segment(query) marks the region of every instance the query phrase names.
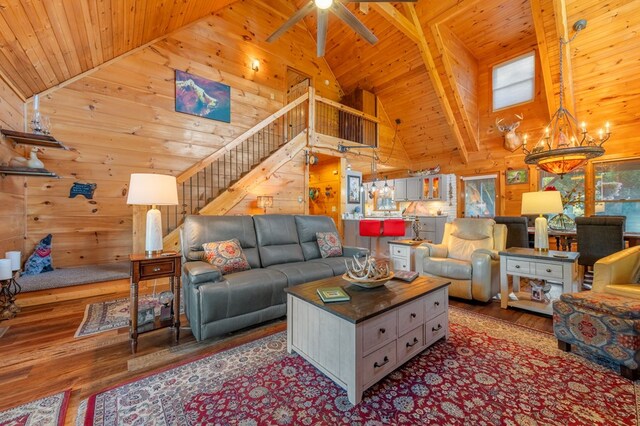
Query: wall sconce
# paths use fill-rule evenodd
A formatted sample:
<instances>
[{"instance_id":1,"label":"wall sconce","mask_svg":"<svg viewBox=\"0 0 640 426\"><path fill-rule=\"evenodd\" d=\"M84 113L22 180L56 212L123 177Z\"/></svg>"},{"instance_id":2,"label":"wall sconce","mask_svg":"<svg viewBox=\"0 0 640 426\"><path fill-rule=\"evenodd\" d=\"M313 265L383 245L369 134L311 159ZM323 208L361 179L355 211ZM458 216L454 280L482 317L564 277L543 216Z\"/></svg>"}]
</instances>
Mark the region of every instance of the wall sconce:
<instances>
[{"instance_id":1,"label":"wall sconce","mask_svg":"<svg viewBox=\"0 0 640 426\"><path fill-rule=\"evenodd\" d=\"M269 208L273 206L273 197L271 196L258 196L257 199L257 205L258 207L263 209L265 215L267 212L267 208Z\"/></svg>"},{"instance_id":2,"label":"wall sconce","mask_svg":"<svg viewBox=\"0 0 640 426\"><path fill-rule=\"evenodd\" d=\"M256 72L258 72L260 67L260 61L257 59L253 59L251 62L251 69Z\"/></svg>"}]
</instances>

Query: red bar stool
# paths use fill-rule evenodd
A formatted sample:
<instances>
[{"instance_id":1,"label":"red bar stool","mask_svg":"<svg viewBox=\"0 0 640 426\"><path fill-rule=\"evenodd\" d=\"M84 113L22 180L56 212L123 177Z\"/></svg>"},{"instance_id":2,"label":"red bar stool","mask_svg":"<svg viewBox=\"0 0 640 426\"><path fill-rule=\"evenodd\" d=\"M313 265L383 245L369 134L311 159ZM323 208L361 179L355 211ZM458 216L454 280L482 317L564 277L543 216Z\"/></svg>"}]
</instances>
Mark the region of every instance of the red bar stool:
<instances>
[{"instance_id":1,"label":"red bar stool","mask_svg":"<svg viewBox=\"0 0 640 426\"><path fill-rule=\"evenodd\" d=\"M381 234L381 225L382 225L380 220L359 220L359 230L360 236L373 237L379 237Z\"/></svg>"},{"instance_id":2,"label":"red bar stool","mask_svg":"<svg viewBox=\"0 0 640 426\"><path fill-rule=\"evenodd\" d=\"M400 219L389 219L384 221L383 222L383 229L382 236L405 236L405 224L404 220Z\"/></svg>"}]
</instances>

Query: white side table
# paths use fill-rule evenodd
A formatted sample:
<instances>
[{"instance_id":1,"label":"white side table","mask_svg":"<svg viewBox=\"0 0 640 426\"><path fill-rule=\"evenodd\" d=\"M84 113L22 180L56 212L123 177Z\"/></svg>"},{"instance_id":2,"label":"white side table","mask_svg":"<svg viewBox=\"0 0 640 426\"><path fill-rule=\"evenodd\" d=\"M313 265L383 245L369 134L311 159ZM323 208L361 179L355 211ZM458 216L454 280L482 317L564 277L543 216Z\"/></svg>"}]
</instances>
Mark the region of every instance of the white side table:
<instances>
[{"instance_id":1,"label":"white side table","mask_svg":"<svg viewBox=\"0 0 640 426\"><path fill-rule=\"evenodd\" d=\"M549 315L553 313L551 301L543 302L531 300L531 293L520 291L520 278L523 277L549 281L562 285L562 293L578 291L579 285L577 280L578 274L578 266L577 261L581 253L576 252L553 251L539 252L529 248L513 247L500 252L500 288L501 306L504 310L510 306ZM513 292L518 300L509 300L508 275L513 276Z\"/></svg>"},{"instance_id":2,"label":"white side table","mask_svg":"<svg viewBox=\"0 0 640 426\"><path fill-rule=\"evenodd\" d=\"M394 271L414 271L415 269L414 256L416 247L423 243L430 243L431 241L427 240L417 241L410 239L405 239L401 240L397 240L389 241L389 248L391 263Z\"/></svg>"}]
</instances>

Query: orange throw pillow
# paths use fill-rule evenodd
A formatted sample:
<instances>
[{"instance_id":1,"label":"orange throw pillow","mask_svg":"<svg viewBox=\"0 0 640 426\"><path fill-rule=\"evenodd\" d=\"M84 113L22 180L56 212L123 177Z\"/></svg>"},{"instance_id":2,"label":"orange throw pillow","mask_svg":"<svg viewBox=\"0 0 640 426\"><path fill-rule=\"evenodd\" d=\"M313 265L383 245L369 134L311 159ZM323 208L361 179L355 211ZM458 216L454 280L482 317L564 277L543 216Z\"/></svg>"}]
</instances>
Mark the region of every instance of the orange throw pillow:
<instances>
[{"instance_id":1,"label":"orange throw pillow","mask_svg":"<svg viewBox=\"0 0 640 426\"><path fill-rule=\"evenodd\" d=\"M239 242L237 239L225 240L227 241L212 242L203 244L203 248L205 252L205 260L219 269L223 275L227 274L251 269L247 259L243 252Z\"/></svg>"}]
</instances>

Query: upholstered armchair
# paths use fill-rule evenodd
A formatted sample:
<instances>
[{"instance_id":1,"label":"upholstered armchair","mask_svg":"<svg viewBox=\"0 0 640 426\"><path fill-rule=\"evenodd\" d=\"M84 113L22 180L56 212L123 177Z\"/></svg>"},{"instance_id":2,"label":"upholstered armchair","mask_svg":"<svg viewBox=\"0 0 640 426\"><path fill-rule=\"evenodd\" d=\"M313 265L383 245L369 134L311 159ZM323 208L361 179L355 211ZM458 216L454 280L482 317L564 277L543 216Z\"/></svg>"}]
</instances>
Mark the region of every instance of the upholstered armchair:
<instances>
[{"instance_id":1,"label":"upholstered armchair","mask_svg":"<svg viewBox=\"0 0 640 426\"><path fill-rule=\"evenodd\" d=\"M615 253L600 259L594 265L594 277L592 289L593 292L606 293L640 299L640 246L636 246Z\"/></svg>"},{"instance_id":2,"label":"upholstered armchair","mask_svg":"<svg viewBox=\"0 0 640 426\"><path fill-rule=\"evenodd\" d=\"M440 277L450 280L449 295L462 298L483 301L488 301L499 292L499 257L498 252L505 249L507 234L507 229L505 225L496 223L493 219L475 218L459 218L445 225L443 240L441 244L424 243L417 248L415 254L415 262L416 270L420 275Z\"/></svg>"}]
</instances>

